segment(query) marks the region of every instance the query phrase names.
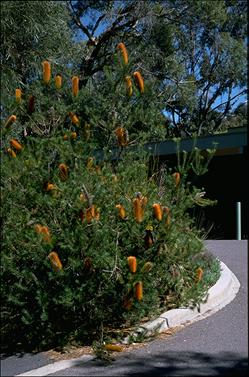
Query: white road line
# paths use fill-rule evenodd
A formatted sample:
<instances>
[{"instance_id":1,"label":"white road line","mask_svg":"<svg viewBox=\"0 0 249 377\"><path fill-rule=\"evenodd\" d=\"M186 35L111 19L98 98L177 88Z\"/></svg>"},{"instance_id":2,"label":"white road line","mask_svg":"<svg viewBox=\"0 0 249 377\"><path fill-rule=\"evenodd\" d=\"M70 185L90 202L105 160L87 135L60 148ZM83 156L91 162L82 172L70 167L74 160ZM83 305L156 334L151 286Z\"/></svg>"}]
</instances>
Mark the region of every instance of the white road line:
<instances>
[{"instance_id":1,"label":"white road line","mask_svg":"<svg viewBox=\"0 0 249 377\"><path fill-rule=\"evenodd\" d=\"M75 359L73 359L60 361L32 370L14 376L14 377L29 376L46 376L55 372L69 368L74 367L80 364L82 364L95 358L93 357L95 356L88 355L84 355L80 357Z\"/></svg>"}]
</instances>

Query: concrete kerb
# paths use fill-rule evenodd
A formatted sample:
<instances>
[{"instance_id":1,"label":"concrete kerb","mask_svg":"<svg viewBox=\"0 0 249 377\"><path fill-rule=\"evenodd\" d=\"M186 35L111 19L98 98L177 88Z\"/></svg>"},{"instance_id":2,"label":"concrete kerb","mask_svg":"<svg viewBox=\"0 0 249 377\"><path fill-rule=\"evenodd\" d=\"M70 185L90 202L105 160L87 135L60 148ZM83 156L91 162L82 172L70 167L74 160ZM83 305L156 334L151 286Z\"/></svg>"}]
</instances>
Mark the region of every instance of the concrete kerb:
<instances>
[{"instance_id":1,"label":"concrete kerb","mask_svg":"<svg viewBox=\"0 0 249 377\"><path fill-rule=\"evenodd\" d=\"M185 326L197 321L205 318L213 314L231 302L235 297L239 290L240 284L237 278L232 272L224 263L220 261L221 269L221 275L215 285L209 289L206 303L201 304L199 309L181 308L170 310L163 313L156 319L145 323L121 342L124 344L129 344L131 340L135 340L139 335L144 337L152 335L156 332L161 332L165 330L179 326ZM69 360L59 361L37 369L16 375L16 377L23 376L45 376L67 368L70 368L90 361L96 357L89 355L83 355L81 357Z\"/></svg>"},{"instance_id":2,"label":"concrete kerb","mask_svg":"<svg viewBox=\"0 0 249 377\"><path fill-rule=\"evenodd\" d=\"M125 344L129 344L131 339L134 340L141 335L145 337L155 334L155 332L159 332L182 325L185 326L209 316L213 314L231 302L235 297L239 290L240 284L237 278L232 272L224 263L220 261L221 271L221 275L215 285L209 289L206 303L200 304L199 308L192 309L184 307L167 311L163 313L156 319L145 323L124 339L122 343Z\"/></svg>"}]
</instances>

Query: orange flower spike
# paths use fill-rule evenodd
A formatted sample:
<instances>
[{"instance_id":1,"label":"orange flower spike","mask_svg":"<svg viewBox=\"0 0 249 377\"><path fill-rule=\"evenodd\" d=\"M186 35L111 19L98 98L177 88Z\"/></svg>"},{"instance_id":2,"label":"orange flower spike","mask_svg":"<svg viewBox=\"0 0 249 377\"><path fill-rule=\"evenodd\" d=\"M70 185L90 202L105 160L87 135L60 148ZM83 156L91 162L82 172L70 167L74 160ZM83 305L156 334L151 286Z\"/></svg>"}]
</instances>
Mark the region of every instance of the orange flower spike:
<instances>
[{"instance_id":1,"label":"orange flower spike","mask_svg":"<svg viewBox=\"0 0 249 377\"><path fill-rule=\"evenodd\" d=\"M42 231L42 226L40 224L36 224L34 227L34 228L37 233L41 233Z\"/></svg>"},{"instance_id":2,"label":"orange flower spike","mask_svg":"<svg viewBox=\"0 0 249 377\"><path fill-rule=\"evenodd\" d=\"M46 190L48 192L56 189L56 185L55 185L51 183L47 183L45 188L45 192Z\"/></svg>"},{"instance_id":3,"label":"orange flower spike","mask_svg":"<svg viewBox=\"0 0 249 377\"><path fill-rule=\"evenodd\" d=\"M75 140L77 137L77 133L75 132L71 132L70 138L73 140Z\"/></svg>"},{"instance_id":4,"label":"orange flower spike","mask_svg":"<svg viewBox=\"0 0 249 377\"><path fill-rule=\"evenodd\" d=\"M79 90L79 77L77 76L73 76L72 79L72 93L75 98L78 94Z\"/></svg>"},{"instance_id":5,"label":"orange flower spike","mask_svg":"<svg viewBox=\"0 0 249 377\"><path fill-rule=\"evenodd\" d=\"M63 268L62 264L57 253L53 251L48 255L48 257L50 260L51 264L53 268L56 272L62 270Z\"/></svg>"},{"instance_id":6,"label":"orange flower spike","mask_svg":"<svg viewBox=\"0 0 249 377\"><path fill-rule=\"evenodd\" d=\"M50 243L51 241L51 237L50 232L48 228L49 227L44 226L41 228L41 232L43 235L43 240L46 242Z\"/></svg>"},{"instance_id":7,"label":"orange flower spike","mask_svg":"<svg viewBox=\"0 0 249 377\"><path fill-rule=\"evenodd\" d=\"M62 162L59 166L59 173L61 180L66 180L68 177L68 170L69 170L67 165L63 163Z\"/></svg>"},{"instance_id":8,"label":"orange flower spike","mask_svg":"<svg viewBox=\"0 0 249 377\"><path fill-rule=\"evenodd\" d=\"M180 182L180 173L178 172L174 172L172 176L173 176L175 180L175 184L177 188L178 187Z\"/></svg>"},{"instance_id":9,"label":"orange flower spike","mask_svg":"<svg viewBox=\"0 0 249 377\"><path fill-rule=\"evenodd\" d=\"M94 217L96 221L99 221L100 219L100 212L99 208L95 208L94 213Z\"/></svg>"},{"instance_id":10,"label":"orange flower spike","mask_svg":"<svg viewBox=\"0 0 249 377\"><path fill-rule=\"evenodd\" d=\"M125 206L120 205L122 204L117 204L116 207L118 210L119 217L123 220L126 218L126 211L124 207Z\"/></svg>"},{"instance_id":11,"label":"orange flower spike","mask_svg":"<svg viewBox=\"0 0 249 377\"><path fill-rule=\"evenodd\" d=\"M35 98L32 94L29 98L28 103L28 114L30 115L34 112L35 108Z\"/></svg>"},{"instance_id":12,"label":"orange flower spike","mask_svg":"<svg viewBox=\"0 0 249 377\"><path fill-rule=\"evenodd\" d=\"M159 221L163 220L162 219L162 213L163 215L162 209L160 205L161 204L156 203L154 204L153 205L153 214L155 218Z\"/></svg>"},{"instance_id":13,"label":"orange flower spike","mask_svg":"<svg viewBox=\"0 0 249 377\"><path fill-rule=\"evenodd\" d=\"M95 208L96 207L92 206L86 209L86 219L88 223L91 223L92 219L93 220L95 216Z\"/></svg>"},{"instance_id":14,"label":"orange flower spike","mask_svg":"<svg viewBox=\"0 0 249 377\"><path fill-rule=\"evenodd\" d=\"M133 76L135 80L137 86L140 92L140 93L144 93L144 83L143 78L140 72L136 71L133 74Z\"/></svg>"},{"instance_id":15,"label":"orange flower spike","mask_svg":"<svg viewBox=\"0 0 249 377\"><path fill-rule=\"evenodd\" d=\"M62 76L59 74L58 73L55 77L55 85L56 89L61 89L62 85Z\"/></svg>"},{"instance_id":16,"label":"orange flower spike","mask_svg":"<svg viewBox=\"0 0 249 377\"><path fill-rule=\"evenodd\" d=\"M5 124L5 128L8 129L10 128L12 124L16 121L16 115L11 115L7 120Z\"/></svg>"},{"instance_id":17,"label":"orange flower spike","mask_svg":"<svg viewBox=\"0 0 249 377\"><path fill-rule=\"evenodd\" d=\"M117 136L117 141L119 146L123 146L123 147L127 145L128 141L128 134L127 129L126 131L123 127L119 127L115 130L116 138Z\"/></svg>"},{"instance_id":18,"label":"orange flower spike","mask_svg":"<svg viewBox=\"0 0 249 377\"><path fill-rule=\"evenodd\" d=\"M132 81L130 76L126 76L125 79L126 86L127 92L127 94L129 97L132 96L132 91L133 93L132 86Z\"/></svg>"},{"instance_id":19,"label":"orange flower spike","mask_svg":"<svg viewBox=\"0 0 249 377\"><path fill-rule=\"evenodd\" d=\"M69 135L65 134L64 133L63 140L67 141L68 140L68 136Z\"/></svg>"},{"instance_id":20,"label":"orange flower spike","mask_svg":"<svg viewBox=\"0 0 249 377\"><path fill-rule=\"evenodd\" d=\"M198 269L197 267L196 276L196 283L200 282L202 280L203 274L203 270L200 266Z\"/></svg>"},{"instance_id":21,"label":"orange flower spike","mask_svg":"<svg viewBox=\"0 0 249 377\"><path fill-rule=\"evenodd\" d=\"M10 142L9 142L12 147L18 151L21 151L23 147L22 146L19 142L19 141L15 139L11 139Z\"/></svg>"},{"instance_id":22,"label":"orange flower spike","mask_svg":"<svg viewBox=\"0 0 249 377\"><path fill-rule=\"evenodd\" d=\"M143 283L140 281L136 283L135 286L135 296L138 301L141 301L143 297Z\"/></svg>"},{"instance_id":23,"label":"orange flower spike","mask_svg":"<svg viewBox=\"0 0 249 377\"><path fill-rule=\"evenodd\" d=\"M128 63L128 53L126 47L124 43L120 42L117 46L117 49L121 51L122 56L124 64L127 65Z\"/></svg>"},{"instance_id":24,"label":"orange flower spike","mask_svg":"<svg viewBox=\"0 0 249 377\"><path fill-rule=\"evenodd\" d=\"M137 262L136 257L132 256L128 256L130 257L127 257L127 261L129 266L130 271L133 273L135 273L137 269Z\"/></svg>"},{"instance_id":25,"label":"orange flower spike","mask_svg":"<svg viewBox=\"0 0 249 377\"><path fill-rule=\"evenodd\" d=\"M16 154L11 148L7 148L7 152L10 157L16 158Z\"/></svg>"},{"instance_id":26,"label":"orange flower spike","mask_svg":"<svg viewBox=\"0 0 249 377\"><path fill-rule=\"evenodd\" d=\"M15 88L15 94L16 102L18 103L22 102L21 101L22 92L21 89L17 88L16 90Z\"/></svg>"},{"instance_id":27,"label":"orange flower spike","mask_svg":"<svg viewBox=\"0 0 249 377\"><path fill-rule=\"evenodd\" d=\"M134 213L135 220L139 223L140 223L144 220L143 219L144 212L142 208L141 201L137 198L136 197L133 201Z\"/></svg>"},{"instance_id":28,"label":"orange flower spike","mask_svg":"<svg viewBox=\"0 0 249 377\"><path fill-rule=\"evenodd\" d=\"M71 112L68 113L68 114L71 120L74 125L78 125L79 123L79 119L76 115Z\"/></svg>"},{"instance_id":29,"label":"orange flower spike","mask_svg":"<svg viewBox=\"0 0 249 377\"><path fill-rule=\"evenodd\" d=\"M48 61L44 61L42 64L43 68L43 80L45 84L48 84L50 80L51 76L51 67L49 62Z\"/></svg>"}]
</instances>

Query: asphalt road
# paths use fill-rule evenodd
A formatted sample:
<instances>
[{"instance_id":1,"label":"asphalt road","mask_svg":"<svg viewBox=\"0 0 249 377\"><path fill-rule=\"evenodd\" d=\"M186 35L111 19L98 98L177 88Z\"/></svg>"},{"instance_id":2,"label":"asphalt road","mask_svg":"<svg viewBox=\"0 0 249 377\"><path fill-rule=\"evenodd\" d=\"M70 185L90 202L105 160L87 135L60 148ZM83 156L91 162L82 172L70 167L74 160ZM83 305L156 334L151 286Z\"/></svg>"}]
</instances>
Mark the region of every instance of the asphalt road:
<instances>
[{"instance_id":1,"label":"asphalt road","mask_svg":"<svg viewBox=\"0 0 249 377\"><path fill-rule=\"evenodd\" d=\"M206 242L209 250L221 259L236 276L241 284L239 292L233 301L221 310L207 318L186 327L167 339L159 339L148 343L142 348L120 354L111 365L106 365L99 361L93 360L76 367L65 369L49 375L54 376L234 376L239 377L248 375L248 285L247 280L248 264L247 260L248 250L248 242L232 240L211 240ZM43 354L33 355L26 355L22 358L15 356L4 358L1 363L1 376L11 376L45 365L47 361Z\"/></svg>"}]
</instances>

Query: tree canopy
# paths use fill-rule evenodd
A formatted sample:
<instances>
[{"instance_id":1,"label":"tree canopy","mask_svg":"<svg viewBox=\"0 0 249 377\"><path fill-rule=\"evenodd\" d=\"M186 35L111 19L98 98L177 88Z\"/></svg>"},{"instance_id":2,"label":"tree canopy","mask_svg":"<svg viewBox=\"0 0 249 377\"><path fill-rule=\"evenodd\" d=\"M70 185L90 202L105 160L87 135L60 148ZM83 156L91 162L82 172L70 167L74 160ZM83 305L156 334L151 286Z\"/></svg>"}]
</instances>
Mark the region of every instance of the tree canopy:
<instances>
[{"instance_id":1,"label":"tree canopy","mask_svg":"<svg viewBox=\"0 0 249 377\"><path fill-rule=\"evenodd\" d=\"M110 93L110 86L104 84L107 72L113 74L114 53L119 42L123 41L129 53L129 66L141 72L144 78L147 98L142 107L149 110L144 119L144 113L140 105L140 119L139 129L151 127L157 121L166 128L164 134L174 136L211 133L221 130L234 109L245 99L247 78L246 67L247 1L221 0L217 1L195 0L134 1L89 0L81 1L1 1L2 48L1 53L2 83L2 93L10 95L16 86L25 84L37 74L42 60L48 59L57 67L71 74L80 74L80 88L88 88L89 98L83 100L92 102L93 97L98 98L98 107L94 110L111 113L108 107L108 95L112 96L114 92ZM134 105L131 101L125 113L130 113ZM120 105L116 104L117 108L112 109L112 113L118 113ZM6 95L1 102L6 103ZM124 114L118 114L121 118Z\"/></svg>"}]
</instances>

